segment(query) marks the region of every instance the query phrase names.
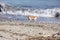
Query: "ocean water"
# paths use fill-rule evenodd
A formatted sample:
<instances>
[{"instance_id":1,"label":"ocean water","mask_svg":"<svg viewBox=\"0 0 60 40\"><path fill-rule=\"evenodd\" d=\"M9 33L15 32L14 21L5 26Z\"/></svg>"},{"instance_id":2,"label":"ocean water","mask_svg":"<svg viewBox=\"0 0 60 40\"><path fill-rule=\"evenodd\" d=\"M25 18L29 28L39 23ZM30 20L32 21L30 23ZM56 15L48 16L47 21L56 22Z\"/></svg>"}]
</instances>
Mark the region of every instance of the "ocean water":
<instances>
[{"instance_id":1,"label":"ocean water","mask_svg":"<svg viewBox=\"0 0 60 40\"><path fill-rule=\"evenodd\" d=\"M55 18L55 15L58 11L60 14L60 0L0 0L0 4L3 5L4 8L2 9L6 9L4 10L6 11L2 10L2 13L0 13L1 14L0 17L3 17L17 20L24 21L28 21L27 15L28 16L29 15L38 16L39 18L35 21L39 22L43 22L56 23L60 23L60 18Z\"/></svg>"},{"instance_id":2,"label":"ocean water","mask_svg":"<svg viewBox=\"0 0 60 40\"><path fill-rule=\"evenodd\" d=\"M35 8L49 8L60 7L60 0L0 0L0 2L5 2L15 6L27 7L32 8L30 7Z\"/></svg>"}]
</instances>

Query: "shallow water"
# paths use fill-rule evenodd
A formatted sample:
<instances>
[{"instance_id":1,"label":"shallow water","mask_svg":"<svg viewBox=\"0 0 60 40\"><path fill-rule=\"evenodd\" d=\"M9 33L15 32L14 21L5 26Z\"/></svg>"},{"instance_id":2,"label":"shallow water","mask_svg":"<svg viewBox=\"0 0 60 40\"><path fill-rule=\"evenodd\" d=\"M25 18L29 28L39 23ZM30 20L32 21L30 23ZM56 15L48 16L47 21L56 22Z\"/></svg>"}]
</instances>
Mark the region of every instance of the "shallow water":
<instances>
[{"instance_id":1,"label":"shallow water","mask_svg":"<svg viewBox=\"0 0 60 40\"><path fill-rule=\"evenodd\" d=\"M10 19L18 21L27 22L29 22L28 18L27 17L27 16L16 15L4 14L5 15L0 15L0 18ZM39 22L44 23L42 22L51 23L60 23L60 18L55 18L43 17L39 17L36 21L32 20L30 21L33 22Z\"/></svg>"}]
</instances>

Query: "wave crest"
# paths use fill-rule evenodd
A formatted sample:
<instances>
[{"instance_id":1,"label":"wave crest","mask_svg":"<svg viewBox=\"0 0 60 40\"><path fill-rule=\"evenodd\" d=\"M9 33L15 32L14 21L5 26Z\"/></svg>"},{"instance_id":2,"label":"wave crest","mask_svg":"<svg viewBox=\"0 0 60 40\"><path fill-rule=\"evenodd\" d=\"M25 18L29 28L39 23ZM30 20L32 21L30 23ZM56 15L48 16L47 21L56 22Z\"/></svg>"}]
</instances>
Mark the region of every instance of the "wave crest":
<instances>
[{"instance_id":1,"label":"wave crest","mask_svg":"<svg viewBox=\"0 0 60 40\"><path fill-rule=\"evenodd\" d=\"M54 17L57 12L59 12L60 14L60 8L54 8L46 9L42 9L38 8L40 9L27 8L20 7L16 7L9 5L5 4L3 5L0 3L3 7L4 10L2 10L3 12L3 14L8 14L19 15L23 15L27 16L30 15L43 17Z\"/></svg>"}]
</instances>

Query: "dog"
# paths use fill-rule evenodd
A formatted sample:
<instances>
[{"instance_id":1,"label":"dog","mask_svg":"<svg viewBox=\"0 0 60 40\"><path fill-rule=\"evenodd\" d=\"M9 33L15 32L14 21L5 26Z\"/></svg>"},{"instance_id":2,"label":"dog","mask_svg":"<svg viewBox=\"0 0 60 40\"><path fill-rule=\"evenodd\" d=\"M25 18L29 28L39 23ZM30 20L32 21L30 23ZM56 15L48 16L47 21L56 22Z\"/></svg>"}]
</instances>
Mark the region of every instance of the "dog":
<instances>
[{"instance_id":1,"label":"dog","mask_svg":"<svg viewBox=\"0 0 60 40\"><path fill-rule=\"evenodd\" d=\"M35 20L36 21L38 17L39 16L33 16L29 15L28 18L28 20L32 21L30 20Z\"/></svg>"}]
</instances>

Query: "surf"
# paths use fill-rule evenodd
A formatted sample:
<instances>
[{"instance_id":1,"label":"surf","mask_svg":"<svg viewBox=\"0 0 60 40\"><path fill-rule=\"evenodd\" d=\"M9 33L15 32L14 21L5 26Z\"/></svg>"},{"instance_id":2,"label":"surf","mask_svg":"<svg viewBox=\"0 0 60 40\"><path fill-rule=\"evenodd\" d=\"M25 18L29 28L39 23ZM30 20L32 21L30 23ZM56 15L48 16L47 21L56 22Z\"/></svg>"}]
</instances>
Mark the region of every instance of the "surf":
<instances>
[{"instance_id":1,"label":"surf","mask_svg":"<svg viewBox=\"0 0 60 40\"><path fill-rule=\"evenodd\" d=\"M2 14L6 14L19 15L28 16L28 15L41 17L55 17L56 13L58 12L60 15L60 8L53 8L41 9L40 8L38 9L31 8L21 7L17 7L4 3L0 3L1 6L2 4L3 8L1 9L3 9L1 14L4 13Z\"/></svg>"}]
</instances>

